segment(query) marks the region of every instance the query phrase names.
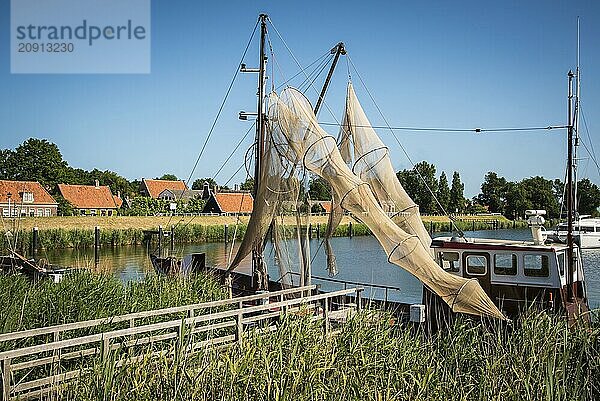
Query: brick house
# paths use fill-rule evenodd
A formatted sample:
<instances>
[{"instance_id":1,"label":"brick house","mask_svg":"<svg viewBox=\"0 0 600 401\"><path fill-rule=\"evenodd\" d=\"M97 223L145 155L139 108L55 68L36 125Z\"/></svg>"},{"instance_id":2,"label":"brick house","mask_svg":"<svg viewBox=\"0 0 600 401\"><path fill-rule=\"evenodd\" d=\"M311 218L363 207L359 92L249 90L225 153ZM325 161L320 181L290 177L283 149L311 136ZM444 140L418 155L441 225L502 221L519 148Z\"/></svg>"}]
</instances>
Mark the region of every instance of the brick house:
<instances>
[{"instance_id":1,"label":"brick house","mask_svg":"<svg viewBox=\"0 0 600 401\"><path fill-rule=\"evenodd\" d=\"M58 204L45 188L39 182L31 181L22 181L0 180L0 207L3 217L15 216L43 217L56 216L57 212Z\"/></svg>"},{"instance_id":2,"label":"brick house","mask_svg":"<svg viewBox=\"0 0 600 401\"><path fill-rule=\"evenodd\" d=\"M152 197L150 198L158 199L161 194L166 190L180 191L184 191L188 190L188 189L184 181L159 180L153 179L148 179L142 178L142 183L140 189L140 193L145 196Z\"/></svg>"},{"instance_id":3,"label":"brick house","mask_svg":"<svg viewBox=\"0 0 600 401\"><path fill-rule=\"evenodd\" d=\"M253 195L249 192L213 192L211 191L203 211L205 213L215 213L223 215L238 214L248 215L252 213L253 207Z\"/></svg>"},{"instance_id":4,"label":"brick house","mask_svg":"<svg viewBox=\"0 0 600 401\"><path fill-rule=\"evenodd\" d=\"M114 196L108 186L100 186L97 179L95 185L79 185L59 184L58 187L61 194L72 206L76 215L107 216L111 216L116 215L123 202L119 194Z\"/></svg>"}]
</instances>

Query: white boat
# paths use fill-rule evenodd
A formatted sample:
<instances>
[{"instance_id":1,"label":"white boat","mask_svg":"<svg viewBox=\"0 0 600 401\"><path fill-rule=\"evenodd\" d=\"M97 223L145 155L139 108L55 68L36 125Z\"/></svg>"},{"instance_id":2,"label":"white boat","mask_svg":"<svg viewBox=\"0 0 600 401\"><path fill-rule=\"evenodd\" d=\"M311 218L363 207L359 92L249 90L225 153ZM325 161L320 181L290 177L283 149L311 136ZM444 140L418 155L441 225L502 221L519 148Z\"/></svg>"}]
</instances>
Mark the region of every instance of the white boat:
<instances>
[{"instance_id":1,"label":"white boat","mask_svg":"<svg viewBox=\"0 0 600 401\"><path fill-rule=\"evenodd\" d=\"M587 249L600 248L600 218L594 218L588 215L583 215L574 223L573 230L573 235L575 243L582 249ZM547 231L547 235L548 239L554 242L561 243L566 243L568 224L564 222L557 225L554 230Z\"/></svg>"}]
</instances>

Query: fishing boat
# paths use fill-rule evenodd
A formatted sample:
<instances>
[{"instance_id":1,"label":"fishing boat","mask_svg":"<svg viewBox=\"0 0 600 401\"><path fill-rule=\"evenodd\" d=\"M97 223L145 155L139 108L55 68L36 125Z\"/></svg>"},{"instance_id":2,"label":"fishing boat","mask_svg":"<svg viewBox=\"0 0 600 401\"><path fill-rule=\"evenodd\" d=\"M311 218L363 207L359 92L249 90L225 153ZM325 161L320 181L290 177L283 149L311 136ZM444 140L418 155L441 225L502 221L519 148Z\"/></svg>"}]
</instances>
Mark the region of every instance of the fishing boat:
<instances>
[{"instance_id":1,"label":"fishing boat","mask_svg":"<svg viewBox=\"0 0 600 401\"><path fill-rule=\"evenodd\" d=\"M337 61L347 51L341 42L332 49L333 61L314 107L305 94L290 85L277 92L271 79L272 91L266 91L268 53L266 43L268 16L261 14L256 25L260 27L258 68L248 68L242 62L240 71L258 74L257 113L240 112L240 119L256 116L256 129L254 145L254 178L253 209L244 238L222 274L231 278L244 260L251 255L252 267L248 280L253 291L268 291L272 281L268 273L264 253L267 242L271 242L282 286L310 284L312 279L311 254L309 244L310 200L304 187L308 175L319 176L331 186L332 201L326 233L322 241L327 257L327 268L331 276L339 271L330 237L346 213L366 225L380 244L390 263L409 272L423 283L423 303L418 309L431 317L458 313L503 320L514 315L535 302L548 309L567 312L572 322L588 314L585 284L579 251L572 240L572 223L566 245L545 245L542 234L543 211L532 211L529 219L535 239L530 242L521 242L465 238L459 230L457 236L432 240L422 222L418 208L397 179L388 150L371 125L356 95L351 79L347 84L346 104L337 139L323 129L316 117L321 106ZM293 283L290 278L292 256L287 246L292 241L297 244L299 280ZM295 218L296 226L291 235L282 219L286 216ZM570 123L569 138L572 143L572 127ZM570 178L566 186L573 187Z\"/></svg>"}]
</instances>

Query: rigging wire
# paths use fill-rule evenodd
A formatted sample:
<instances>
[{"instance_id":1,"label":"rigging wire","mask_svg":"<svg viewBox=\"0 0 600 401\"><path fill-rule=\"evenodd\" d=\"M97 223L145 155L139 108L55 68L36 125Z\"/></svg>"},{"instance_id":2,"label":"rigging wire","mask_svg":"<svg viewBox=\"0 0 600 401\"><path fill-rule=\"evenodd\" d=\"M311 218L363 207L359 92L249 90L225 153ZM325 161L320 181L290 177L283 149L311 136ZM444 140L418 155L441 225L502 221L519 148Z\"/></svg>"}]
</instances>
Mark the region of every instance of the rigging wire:
<instances>
[{"instance_id":1,"label":"rigging wire","mask_svg":"<svg viewBox=\"0 0 600 401\"><path fill-rule=\"evenodd\" d=\"M361 83L369 95L375 106L382 117L389 130L403 152L412 166L414 171L416 172L427 189L435 200L438 206L444 215L448 216L450 220L452 225L462 238L464 234L457 226L452 216L449 215L437 197L420 172L416 168L415 164L410 157L407 151L398 138L394 130L389 123L383 113L379 106L376 102L373 96L367 87L365 83L349 55L347 55L348 58Z\"/></svg>"},{"instance_id":2,"label":"rigging wire","mask_svg":"<svg viewBox=\"0 0 600 401\"><path fill-rule=\"evenodd\" d=\"M236 69L225 95L222 101L204 142L192 169L185 183L188 186L210 139L223 110L240 70L240 65L242 64L254 37L260 20L257 20L252 32L241 57L240 62L236 65ZM172 213L166 225L169 225L173 217ZM175 224L178 225L184 220L182 219ZM193 218L185 225L187 226L193 219ZM182 192L181 197L184 196ZM177 202L177 197L175 199Z\"/></svg>"},{"instance_id":3,"label":"rigging wire","mask_svg":"<svg viewBox=\"0 0 600 401\"><path fill-rule=\"evenodd\" d=\"M568 128L568 126L562 125L554 125L542 127L524 127L502 128L435 128L413 127L406 127L378 126L373 125L369 126L363 125L355 125L355 127L362 128L387 129L390 130L416 131L425 132L453 132L460 133L473 132L477 133L492 132L506 132L529 131L534 131L551 130ZM341 124L329 122L319 122L320 125L329 126L341 126Z\"/></svg>"},{"instance_id":4,"label":"rigging wire","mask_svg":"<svg viewBox=\"0 0 600 401\"><path fill-rule=\"evenodd\" d=\"M252 132L255 126L256 122L254 122L245 134L237 144L229 155L216 172L212 176L215 181L217 177L225 166L234 155L239 148L243 143L246 138L249 134L251 132Z\"/></svg>"}]
</instances>

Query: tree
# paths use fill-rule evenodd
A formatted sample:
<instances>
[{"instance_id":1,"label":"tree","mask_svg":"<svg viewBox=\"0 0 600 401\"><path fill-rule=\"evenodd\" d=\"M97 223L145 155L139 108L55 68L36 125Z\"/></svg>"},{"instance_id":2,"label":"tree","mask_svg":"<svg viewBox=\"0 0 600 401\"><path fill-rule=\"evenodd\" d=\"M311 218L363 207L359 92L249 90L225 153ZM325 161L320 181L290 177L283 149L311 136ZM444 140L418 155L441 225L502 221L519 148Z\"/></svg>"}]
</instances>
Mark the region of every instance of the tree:
<instances>
[{"instance_id":1,"label":"tree","mask_svg":"<svg viewBox=\"0 0 600 401\"><path fill-rule=\"evenodd\" d=\"M545 179L540 176L526 178L520 182L526 194L527 199L530 203L530 208L537 209L543 209L547 211L547 217L559 217L560 209L560 205L554 194L554 188L553 181Z\"/></svg>"},{"instance_id":2,"label":"tree","mask_svg":"<svg viewBox=\"0 0 600 401\"><path fill-rule=\"evenodd\" d=\"M490 212L503 213L507 182L505 178L499 176L494 172L488 172L485 176L484 181L481 186L481 194L477 197L480 204L487 206Z\"/></svg>"},{"instance_id":3,"label":"tree","mask_svg":"<svg viewBox=\"0 0 600 401\"><path fill-rule=\"evenodd\" d=\"M406 191L416 204L418 204L422 213L427 214L435 213L438 209L434 195L437 191L438 182L435 176L436 170L435 165L423 161L416 164L412 170L402 170L397 173L397 177Z\"/></svg>"},{"instance_id":4,"label":"tree","mask_svg":"<svg viewBox=\"0 0 600 401\"><path fill-rule=\"evenodd\" d=\"M254 178L250 177L249 177L240 185L240 189L243 190L251 191L251 193L254 189Z\"/></svg>"},{"instance_id":5,"label":"tree","mask_svg":"<svg viewBox=\"0 0 600 401\"><path fill-rule=\"evenodd\" d=\"M202 190L204 187L204 183L208 183L211 189L217 186L217 185L216 181L212 178L198 178L193 182L192 187L193 190Z\"/></svg>"},{"instance_id":6,"label":"tree","mask_svg":"<svg viewBox=\"0 0 600 401\"><path fill-rule=\"evenodd\" d=\"M57 184L62 181L68 164L63 160L62 155L56 145L47 141L34 138L30 138L17 147L14 152L7 154L5 151L4 156L8 155L8 174L10 179L26 181L38 181L47 188L53 191Z\"/></svg>"},{"instance_id":7,"label":"tree","mask_svg":"<svg viewBox=\"0 0 600 401\"><path fill-rule=\"evenodd\" d=\"M12 150L8 149L2 149L0 152L0 179L7 180L12 179L13 167L11 164L14 159Z\"/></svg>"},{"instance_id":8,"label":"tree","mask_svg":"<svg viewBox=\"0 0 600 401\"><path fill-rule=\"evenodd\" d=\"M442 213L449 212L453 212L448 210L450 202L450 190L445 172L442 172L439 179L437 194L438 201L442 207L443 210L438 210Z\"/></svg>"},{"instance_id":9,"label":"tree","mask_svg":"<svg viewBox=\"0 0 600 401\"><path fill-rule=\"evenodd\" d=\"M160 177L158 177L154 179L160 180L177 181L178 179L178 177L176 175L172 174L164 174Z\"/></svg>"},{"instance_id":10,"label":"tree","mask_svg":"<svg viewBox=\"0 0 600 401\"><path fill-rule=\"evenodd\" d=\"M129 181L123 177L114 172L108 170L102 171L95 169L89 173L89 179L86 185L93 185L97 179L101 185L105 185L110 187L112 193L116 196L119 192L123 196L129 193L131 189Z\"/></svg>"},{"instance_id":11,"label":"tree","mask_svg":"<svg viewBox=\"0 0 600 401\"><path fill-rule=\"evenodd\" d=\"M457 213L464 212L465 208L464 189L464 185L461 181L459 173L456 170L453 174L452 185L450 192L449 199L449 213Z\"/></svg>"},{"instance_id":12,"label":"tree","mask_svg":"<svg viewBox=\"0 0 600 401\"><path fill-rule=\"evenodd\" d=\"M318 176L312 176L309 182L309 195L312 200L331 200L331 188L329 184L328 184L326 180Z\"/></svg>"},{"instance_id":13,"label":"tree","mask_svg":"<svg viewBox=\"0 0 600 401\"><path fill-rule=\"evenodd\" d=\"M506 185L506 194L505 216L513 219L517 219L524 216L526 210L532 208L532 204L528 196L525 186L520 183L508 182Z\"/></svg>"},{"instance_id":14,"label":"tree","mask_svg":"<svg viewBox=\"0 0 600 401\"><path fill-rule=\"evenodd\" d=\"M578 208L578 212L581 214L591 215L595 216L598 215L598 207L600 207L600 188L589 180L590 179L585 178L578 182L577 193L578 203L577 201Z\"/></svg>"},{"instance_id":15,"label":"tree","mask_svg":"<svg viewBox=\"0 0 600 401\"><path fill-rule=\"evenodd\" d=\"M70 216L74 215L74 209L72 204L62 196L60 195L54 195L54 198L58 204L57 213L60 216Z\"/></svg>"}]
</instances>

